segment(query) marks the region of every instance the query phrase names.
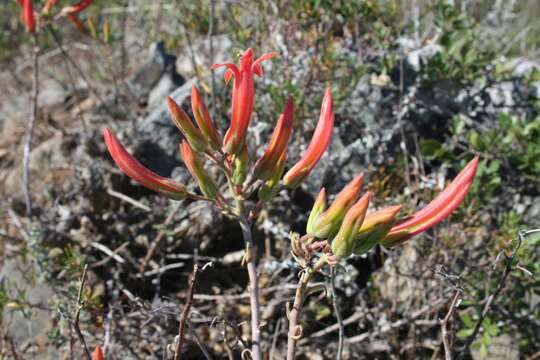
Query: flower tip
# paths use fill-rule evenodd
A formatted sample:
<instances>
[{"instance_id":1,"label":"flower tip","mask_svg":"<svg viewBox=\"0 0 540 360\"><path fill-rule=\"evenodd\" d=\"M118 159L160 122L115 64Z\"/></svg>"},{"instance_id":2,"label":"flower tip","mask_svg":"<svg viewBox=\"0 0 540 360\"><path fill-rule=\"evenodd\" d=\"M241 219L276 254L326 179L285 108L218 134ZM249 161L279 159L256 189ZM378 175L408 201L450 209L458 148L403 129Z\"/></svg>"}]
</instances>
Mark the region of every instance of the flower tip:
<instances>
[{"instance_id":1,"label":"flower tip","mask_svg":"<svg viewBox=\"0 0 540 360\"><path fill-rule=\"evenodd\" d=\"M473 178L475 174L479 163L480 156L478 155L476 155L469 163L471 167L473 170Z\"/></svg>"},{"instance_id":2,"label":"flower tip","mask_svg":"<svg viewBox=\"0 0 540 360\"><path fill-rule=\"evenodd\" d=\"M364 174L362 173L358 175L350 182L350 186L356 188L360 189L363 183ZM369 193L371 193L370 191Z\"/></svg>"},{"instance_id":3,"label":"flower tip","mask_svg":"<svg viewBox=\"0 0 540 360\"><path fill-rule=\"evenodd\" d=\"M196 86L197 85L193 85L192 88L191 95L191 99L192 105L195 104L200 104L202 100L201 94L199 90Z\"/></svg>"},{"instance_id":4,"label":"flower tip","mask_svg":"<svg viewBox=\"0 0 540 360\"><path fill-rule=\"evenodd\" d=\"M330 87L326 88L322 103L321 109L321 113L324 113L328 115L326 116L330 116L334 117L333 109L333 105L332 92Z\"/></svg>"},{"instance_id":5,"label":"flower tip","mask_svg":"<svg viewBox=\"0 0 540 360\"><path fill-rule=\"evenodd\" d=\"M294 100L292 96L289 96L285 106L284 112L284 116L292 116L294 111Z\"/></svg>"},{"instance_id":6,"label":"flower tip","mask_svg":"<svg viewBox=\"0 0 540 360\"><path fill-rule=\"evenodd\" d=\"M109 135L110 137L111 131L106 127L105 127L102 129L102 133L105 138L107 138Z\"/></svg>"},{"instance_id":7,"label":"flower tip","mask_svg":"<svg viewBox=\"0 0 540 360\"><path fill-rule=\"evenodd\" d=\"M398 214L402 207L402 205L397 205L387 208L388 215L389 214L390 214L394 216Z\"/></svg>"},{"instance_id":8,"label":"flower tip","mask_svg":"<svg viewBox=\"0 0 540 360\"><path fill-rule=\"evenodd\" d=\"M107 147L111 153L112 153L115 148L117 148L116 142L117 143L119 142L118 141L115 136L112 132L108 127L104 127L102 130L103 137Z\"/></svg>"},{"instance_id":9,"label":"flower tip","mask_svg":"<svg viewBox=\"0 0 540 360\"><path fill-rule=\"evenodd\" d=\"M91 360L104 360L104 355L101 346L97 345L92 353L92 355Z\"/></svg>"}]
</instances>

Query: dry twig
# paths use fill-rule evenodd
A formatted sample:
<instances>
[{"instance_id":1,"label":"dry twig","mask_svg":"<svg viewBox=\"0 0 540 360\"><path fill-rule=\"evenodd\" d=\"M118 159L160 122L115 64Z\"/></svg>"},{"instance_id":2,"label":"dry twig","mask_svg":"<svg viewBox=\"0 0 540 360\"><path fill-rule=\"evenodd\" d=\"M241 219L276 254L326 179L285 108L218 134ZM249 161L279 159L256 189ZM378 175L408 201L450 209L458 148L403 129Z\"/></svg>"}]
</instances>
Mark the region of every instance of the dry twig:
<instances>
[{"instance_id":1,"label":"dry twig","mask_svg":"<svg viewBox=\"0 0 540 360\"><path fill-rule=\"evenodd\" d=\"M453 345L454 341L453 328L453 322L455 315L456 310L459 305L463 291L457 288L454 296L449 307L449 309L446 315L440 322L442 337L443 344L445 353L445 360L453 360Z\"/></svg>"},{"instance_id":2,"label":"dry twig","mask_svg":"<svg viewBox=\"0 0 540 360\"><path fill-rule=\"evenodd\" d=\"M76 333L81 344L87 359L91 360L91 354L89 350L79 325L80 313L84 306L82 299L82 297L86 275L87 269L89 265L85 264L81 278L77 298L77 308L74 319L71 324Z\"/></svg>"},{"instance_id":3,"label":"dry twig","mask_svg":"<svg viewBox=\"0 0 540 360\"><path fill-rule=\"evenodd\" d=\"M158 246L165 235L165 231L160 230L158 234L148 251L144 258L142 263L139 268L139 272L143 273L152 257L153 257ZM178 211L182 203L178 202L171 211L163 224L165 226L170 224L174 218L174 216Z\"/></svg>"},{"instance_id":4,"label":"dry twig","mask_svg":"<svg viewBox=\"0 0 540 360\"><path fill-rule=\"evenodd\" d=\"M197 278L199 271L198 266L195 262L192 272L188 292L188 296L183 311L182 311L179 323L178 340L176 346L174 357L174 360L180 360L185 333L185 328L186 324L193 301L194 290L197 282Z\"/></svg>"},{"instance_id":5,"label":"dry twig","mask_svg":"<svg viewBox=\"0 0 540 360\"><path fill-rule=\"evenodd\" d=\"M32 205L30 185L30 173L29 169L30 163L30 156L32 145L33 133L38 114L39 79L39 54L38 35L34 32L33 37L34 44L33 49L33 72L32 95L32 112L28 122L27 126L23 151L23 160L22 189L24 194L26 207L26 216L32 216Z\"/></svg>"},{"instance_id":6,"label":"dry twig","mask_svg":"<svg viewBox=\"0 0 540 360\"><path fill-rule=\"evenodd\" d=\"M340 309L337 301L335 285L335 267L331 267L331 272L330 279L332 302L335 314L339 331L338 340L338 348L336 358L337 360L341 360L342 356L343 349L344 335L344 327Z\"/></svg>"},{"instance_id":7,"label":"dry twig","mask_svg":"<svg viewBox=\"0 0 540 360\"><path fill-rule=\"evenodd\" d=\"M540 230L519 231L517 239L518 243L509 256L503 251L499 254L505 257L505 268L496 288L486 299L483 309L476 323L472 333L466 340L457 359L463 359L465 356L467 351L472 344L478 333L483 323L483 322L495 300L504 288L506 284L507 279L513 268L514 259L527 235L533 233L540 231Z\"/></svg>"}]
</instances>

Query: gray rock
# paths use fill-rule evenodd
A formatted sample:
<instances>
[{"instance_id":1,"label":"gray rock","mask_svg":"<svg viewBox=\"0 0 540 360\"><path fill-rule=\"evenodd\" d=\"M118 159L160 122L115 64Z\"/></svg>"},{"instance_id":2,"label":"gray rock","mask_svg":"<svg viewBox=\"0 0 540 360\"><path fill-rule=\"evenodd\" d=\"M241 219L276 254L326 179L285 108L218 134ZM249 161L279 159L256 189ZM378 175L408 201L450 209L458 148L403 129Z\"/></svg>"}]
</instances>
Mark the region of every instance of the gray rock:
<instances>
[{"instance_id":1,"label":"gray rock","mask_svg":"<svg viewBox=\"0 0 540 360\"><path fill-rule=\"evenodd\" d=\"M406 64L413 70L417 72L421 70L422 66L426 64L432 57L441 52L442 48L441 46L435 43L430 43L425 46L418 49L415 49L409 52L406 56Z\"/></svg>"},{"instance_id":2,"label":"gray rock","mask_svg":"<svg viewBox=\"0 0 540 360\"><path fill-rule=\"evenodd\" d=\"M540 197L536 197L530 200L530 204L526 209L523 214L523 222L528 226L532 228L536 228L540 226Z\"/></svg>"},{"instance_id":3,"label":"gray rock","mask_svg":"<svg viewBox=\"0 0 540 360\"><path fill-rule=\"evenodd\" d=\"M136 133L137 145L134 150L137 155L148 160L147 165L152 167L154 171L164 175L170 174L173 169L180 164L180 159L178 149L182 136L180 132L171 120L168 111L165 98L163 98L161 104L151 111L142 121L137 124ZM191 93L191 87L195 83L195 79L191 79L183 85L169 94L179 105L186 105L186 101L189 97Z\"/></svg>"},{"instance_id":4,"label":"gray rock","mask_svg":"<svg viewBox=\"0 0 540 360\"><path fill-rule=\"evenodd\" d=\"M534 71L540 71L540 63L536 61L524 58L517 58L509 60L508 64L513 70L513 74L518 77L523 77L528 76Z\"/></svg>"},{"instance_id":5,"label":"gray rock","mask_svg":"<svg viewBox=\"0 0 540 360\"><path fill-rule=\"evenodd\" d=\"M231 47L232 43L228 35L216 35L212 37L213 45L213 54L214 56L212 62L217 63L229 62L231 59L229 51ZM211 63L210 52L210 43L209 38L205 37L203 39L194 41L192 47L194 60L199 66L205 70L210 70ZM193 64L191 58L191 54L186 51L180 55L176 61L176 68L179 73L184 74L190 74L194 75L193 68Z\"/></svg>"},{"instance_id":6,"label":"gray rock","mask_svg":"<svg viewBox=\"0 0 540 360\"><path fill-rule=\"evenodd\" d=\"M164 76L169 77L170 81L177 86L183 85L184 80L176 71L175 63L177 56L167 53L163 42L159 42L151 45L149 50L149 54L146 60L140 68L129 82L133 90L139 97L144 98L148 96L152 90L160 81Z\"/></svg>"}]
</instances>

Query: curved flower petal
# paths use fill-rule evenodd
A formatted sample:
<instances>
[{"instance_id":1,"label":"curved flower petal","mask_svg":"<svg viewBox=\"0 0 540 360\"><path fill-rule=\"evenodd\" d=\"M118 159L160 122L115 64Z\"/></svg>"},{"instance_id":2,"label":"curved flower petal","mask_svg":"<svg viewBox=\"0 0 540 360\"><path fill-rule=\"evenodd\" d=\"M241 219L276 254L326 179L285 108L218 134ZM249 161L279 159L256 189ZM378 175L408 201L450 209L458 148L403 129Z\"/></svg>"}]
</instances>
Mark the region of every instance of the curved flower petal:
<instances>
[{"instance_id":1,"label":"curved flower petal","mask_svg":"<svg viewBox=\"0 0 540 360\"><path fill-rule=\"evenodd\" d=\"M169 112L173 121L177 127L195 150L199 152L204 152L207 148L207 144L205 139L200 129L196 128L193 123L189 117L179 105L169 96L167 99L167 104Z\"/></svg>"},{"instance_id":2,"label":"curved flower petal","mask_svg":"<svg viewBox=\"0 0 540 360\"><path fill-rule=\"evenodd\" d=\"M399 244L416 235L428 229L438 223L453 212L461 203L467 194L469 189L473 182L478 165L479 157L477 156L470 161L458 175L433 201L421 210L409 217L405 219L393 227L386 238L381 241L382 245L389 247Z\"/></svg>"},{"instance_id":3,"label":"curved flower petal","mask_svg":"<svg viewBox=\"0 0 540 360\"><path fill-rule=\"evenodd\" d=\"M184 186L170 179L162 177L147 168L130 155L109 129L104 127L103 134L106 145L111 156L120 169L128 176L142 185L150 189L161 193L170 198L178 200L186 197L187 192Z\"/></svg>"},{"instance_id":4,"label":"curved flower petal","mask_svg":"<svg viewBox=\"0 0 540 360\"><path fill-rule=\"evenodd\" d=\"M316 165L328 147L329 145L333 130L334 118L331 90L327 87L322 103L319 121L312 137L312 139L306 151L302 157L285 175L283 179L286 186L293 188L297 187L309 174Z\"/></svg>"},{"instance_id":5,"label":"curved flower petal","mask_svg":"<svg viewBox=\"0 0 540 360\"><path fill-rule=\"evenodd\" d=\"M199 91L195 85L192 88L191 103L193 114L196 122L199 128L207 143L211 148L215 150L219 150L221 146L221 141L220 136L212 120L209 112Z\"/></svg>"},{"instance_id":6,"label":"curved flower petal","mask_svg":"<svg viewBox=\"0 0 540 360\"><path fill-rule=\"evenodd\" d=\"M294 103L292 97L289 97L284 111L280 116L276 125L264 154L257 161L254 166L254 176L259 179L264 180L268 180L272 175L278 161L287 150L287 146L293 127L294 117L293 119L294 109Z\"/></svg>"}]
</instances>

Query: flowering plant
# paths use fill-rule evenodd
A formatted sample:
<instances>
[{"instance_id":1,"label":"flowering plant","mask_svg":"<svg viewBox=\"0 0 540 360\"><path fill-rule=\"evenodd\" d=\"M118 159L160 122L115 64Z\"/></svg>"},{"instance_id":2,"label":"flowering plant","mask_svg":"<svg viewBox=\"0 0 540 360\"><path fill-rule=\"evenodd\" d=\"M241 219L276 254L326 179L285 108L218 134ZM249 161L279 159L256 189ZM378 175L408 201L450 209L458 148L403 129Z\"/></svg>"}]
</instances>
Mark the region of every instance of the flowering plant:
<instances>
[{"instance_id":1,"label":"flowering plant","mask_svg":"<svg viewBox=\"0 0 540 360\"><path fill-rule=\"evenodd\" d=\"M185 138L180 145L182 159L200 189L200 194L190 192L185 185L159 175L145 167L130 155L109 129L105 128L103 134L110 155L124 173L142 185L174 200L191 199L211 202L226 215L237 219L242 229L246 246L244 260L248 270L250 291L252 340L251 357L257 360L261 358L260 337L260 320L256 261L253 250L252 223L263 206L275 196L281 184L290 188L298 187L309 175L329 146L333 130L334 118L331 89L327 89L323 97L319 119L309 145L303 155L287 172L287 145L293 129L294 117L294 100L288 99L262 156L251 162L246 137L254 105L254 75L263 76L262 63L276 56L276 53L267 53L255 60L252 48L241 54L239 67L233 63L215 64L212 68L227 67L224 76L227 83L234 77L230 126L223 137L217 129L197 87L192 88L191 104L194 122L171 97L166 100L172 120ZM360 195L364 176L358 174L337 196L328 207L325 189L321 189L309 216L305 235L291 233L291 252L303 270L292 309L288 310L289 328L287 360L294 359L296 342L303 332L298 320L306 294L307 285L315 273L326 265L332 266L351 255L365 253L378 244L389 248L402 243L433 226L452 213L464 199L473 181L479 158L475 157L444 190L428 205L411 216L398 218L401 205L393 206L368 213L371 193ZM222 169L227 184L220 184L210 174L205 166L208 162ZM254 205L247 202L256 192L258 200Z\"/></svg>"}]
</instances>

